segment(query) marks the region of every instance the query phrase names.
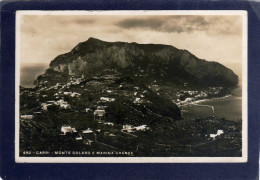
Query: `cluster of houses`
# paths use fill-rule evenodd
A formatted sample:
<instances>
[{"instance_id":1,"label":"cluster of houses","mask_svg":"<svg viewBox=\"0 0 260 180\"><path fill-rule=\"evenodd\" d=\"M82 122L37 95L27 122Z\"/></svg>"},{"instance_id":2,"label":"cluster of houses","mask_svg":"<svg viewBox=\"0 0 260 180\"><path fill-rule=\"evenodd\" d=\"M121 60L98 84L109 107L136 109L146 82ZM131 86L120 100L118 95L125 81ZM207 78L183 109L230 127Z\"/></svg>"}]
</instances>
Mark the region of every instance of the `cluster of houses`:
<instances>
[{"instance_id":1,"label":"cluster of houses","mask_svg":"<svg viewBox=\"0 0 260 180\"><path fill-rule=\"evenodd\" d=\"M133 125L123 125L123 128L121 130L122 132L126 132L130 133L136 131L146 131L150 129L150 128L146 126L148 125L142 125L134 127Z\"/></svg>"},{"instance_id":2,"label":"cluster of houses","mask_svg":"<svg viewBox=\"0 0 260 180\"><path fill-rule=\"evenodd\" d=\"M193 102L200 99L207 98L208 96L213 94L214 95L218 94L223 88L221 87L209 87L207 90L203 91L194 91L190 90L186 91L186 90L179 92L176 93L177 99L172 101L178 105L186 105L188 103ZM185 96L189 96L182 100L180 98Z\"/></svg>"},{"instance_id":3,"label":"cluster of houses","mask_svg":"<svg viewBox=\"0 0 260 180\"><path fill-rule=\"evenodd\" d=\"M145 97L144 93L145 94L149 93L147 92L149 91L145 90L142 92L140 92L140 87L134 87L135 93L134 91L134 96L136 96L133 102L135 104L140 104L145 102L143 101L145 100L141 99Z\"/></svg>"},{"instance_id":4,"label":"cluster of houses","mask_svg":"<svg viewBox=\"0 0 260 180\"><path fill-rule=\"evenodd\" d=\"M61 128L61 132L62 134L60 135L67 135L69 132L69 134L73 134L75 135L75 139L78 140L76 141L83 140L83 138L81 134L77 132L76 128L74 128L68 125L63 125ZM89 139L84 139L84 141L83 142L88 145L92 145L93 141ZM83 134L90 134L94 132L88 128L87 130L83 130L82 133Z\"/></svg>"},{"instance_id":5,"label":"cluster of houses","mask_svg":"<svg viewBox=\"0 0 260 180\"><path fill-rule=\"evenodd\" d=\"M64 95L68 95L72 97L80 97L82 95L80 93L74 92L63 92Z\"/></svg>"},{"instance_id":6,"label":"cluster of houses","mask_svg":"<svg viewBox=\"0 0 260 180\"><path fill-rule=\"evenodd\" d=\"M60 107L64 109L68 109L72 108L70 106L70 104L69 104L65 101L62 99L61 99L57 101L47 101L47 103L42 103L41 106L43 110L48 110L48 107L51 106L55 105Z\"/></svg>"},{"instance_id":7,"label":"cluster of houses","mask_svg":"<svg viewBox=\"0 0 260 180\"><path fill-rule=\"evenodd\" d=\"M70 82L67 83L67 87L71 86L72 85L77 85L84 81L85 79L83 75L81 78L76 77L72 77L70 78Z\"/></svg>"},{"instance_id":8,"label":"cluster of houses","mask_svg":"<svg viewBox=\"0 0 260 180\"><path fill-rule=\"evenodd\" d=\"M101 131L101 129L93 130L90 128L88 128L79 132L74 128L68 125L63 125L61 128L61 135L74 134L75 136L75 140L83 140L84 143L88 145L91 145L93 142L94 141L89 139L94 139L95 142L96 140L96 133L100 133ZM150 129L147 125L142 125L134 127L135 126L129 125L123 125L123 127L121 130L121 132L125 132L130 133L137 131L146 131ZM104 135L107 136L115 137L116 135L112 133L108 132L104 132ZM104 125L110 126L114 126L114 123L110 122L105 122Z\"/></svg>"}]
</instances>

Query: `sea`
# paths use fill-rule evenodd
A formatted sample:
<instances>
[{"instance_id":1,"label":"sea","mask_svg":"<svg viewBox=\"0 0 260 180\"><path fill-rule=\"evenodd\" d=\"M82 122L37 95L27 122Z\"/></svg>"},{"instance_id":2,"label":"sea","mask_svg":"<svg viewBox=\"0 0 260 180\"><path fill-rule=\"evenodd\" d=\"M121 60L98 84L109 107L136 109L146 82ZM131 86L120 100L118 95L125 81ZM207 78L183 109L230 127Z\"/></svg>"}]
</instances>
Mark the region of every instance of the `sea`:
<instances>
[{"instance_id":1,"label":"sea","mask_svg":"<svg viewBox=\"0 0 260 180\"><path fill-rule=\"evenodd\" d=\"M207 118L208 117L215 116L218 118L224 118L228 120L237 121L241 120L242 118L242 88L241 83L237 88L233 89L230 95L223 97L203 100L191 103L191 104L181 107L182 115L183 118L186 119Z\"/></svg>"},{"instance_id":2,"label":"sea","mask_svg":"<svg viewBox=\"0 0 260 180\"><path fill-rule=\"evenodd\" d=\"M33 63L29 64L25 64L21 65L20 70L20 84L22 87L31 88L35 87L35 85L33 83L37 78L39 75L43 74L48 67L49 65L45 63Z\"/></svg>"}]
</instances>

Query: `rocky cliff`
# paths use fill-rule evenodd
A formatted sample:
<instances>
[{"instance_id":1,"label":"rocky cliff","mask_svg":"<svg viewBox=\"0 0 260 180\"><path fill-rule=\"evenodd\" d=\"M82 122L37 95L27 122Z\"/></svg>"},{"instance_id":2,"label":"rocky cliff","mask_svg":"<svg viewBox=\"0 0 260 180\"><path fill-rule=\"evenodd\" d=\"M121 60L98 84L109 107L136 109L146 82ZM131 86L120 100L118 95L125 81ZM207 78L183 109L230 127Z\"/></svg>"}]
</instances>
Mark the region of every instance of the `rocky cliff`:
<instances>
[{"instance_id":1,"label":"rocky cliff","mask_svg":"<svg viewBox=\"0 0 260 180\"><path fill-rule=\"evenodd\" d=\"M230 87L235 86L238 82L238 76L231 70L216 62L211 62L204 60L198 58L186 50L181 50L169 45L153 44L143 44L119 42L106 42L94 38L90 38L86 41L80 43L68 53L60 55L51 61L49 69L43 76L39 76L36 82L37 83L45 79L44 77L50 76L55 79L56 76L60 82L68 76L80 76L84 75L86 77L92 76L108 68L115 69L120 72L132 76L142 73L143 78L147 77L155 79L160 79L166 82L177 83L189 82L191 84L206 86L225 86Z\"/></svg>"}]
</instances>

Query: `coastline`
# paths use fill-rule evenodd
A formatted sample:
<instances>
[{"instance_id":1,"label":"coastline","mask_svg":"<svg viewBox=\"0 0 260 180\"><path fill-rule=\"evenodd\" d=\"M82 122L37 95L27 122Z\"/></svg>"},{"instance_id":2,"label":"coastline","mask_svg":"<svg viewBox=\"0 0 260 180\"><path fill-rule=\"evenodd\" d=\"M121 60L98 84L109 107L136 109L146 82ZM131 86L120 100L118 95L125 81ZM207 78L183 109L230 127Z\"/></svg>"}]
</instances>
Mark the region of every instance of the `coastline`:
<instances>
[{"instance_id":1,"label":"coastline","mask_svg":"<svg viewBox=\"0 0 260 180\"><path fill-rule=\"evenodd\" d=\"M233 96L230 94L228 95L227 95L220 97L212 98L202 99L196 100L185 104L179 105L181 104L176 104L181 107L189 105L200 105L197 103L205 102L211 100L218 100L227 98Z\"/></svg>"}]
</instances>

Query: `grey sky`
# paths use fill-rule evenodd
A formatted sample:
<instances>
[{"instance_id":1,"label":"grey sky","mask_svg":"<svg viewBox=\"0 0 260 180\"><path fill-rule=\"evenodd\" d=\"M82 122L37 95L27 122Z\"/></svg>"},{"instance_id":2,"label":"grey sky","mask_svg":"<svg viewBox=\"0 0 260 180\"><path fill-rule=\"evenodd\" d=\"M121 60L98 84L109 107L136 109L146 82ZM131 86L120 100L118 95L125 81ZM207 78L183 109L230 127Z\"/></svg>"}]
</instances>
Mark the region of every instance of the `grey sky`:
<instances>
[{"instance_id":1,"label":"grey sky","mask_svg":"<svg viewBox=\"0 0 260 180\"><path fill-rule=\"evenodd\" d=\"M94 37L106 41L121 41L143 43L155 43L172 45L180 49L186 49L199 58L219 62L225 65L232 63L241 63L242 59L242 20L241 16L205 15L201 16L195 15L152 15L148 16L138 15L126 15L122 16L110 15L23 15L21 18L21 38L20 42L21 52L21 64L22 66L28 63L48 63L58 55L69 51L80 42L85 41L90 37Z\"/></svg>"}]
</instances>

